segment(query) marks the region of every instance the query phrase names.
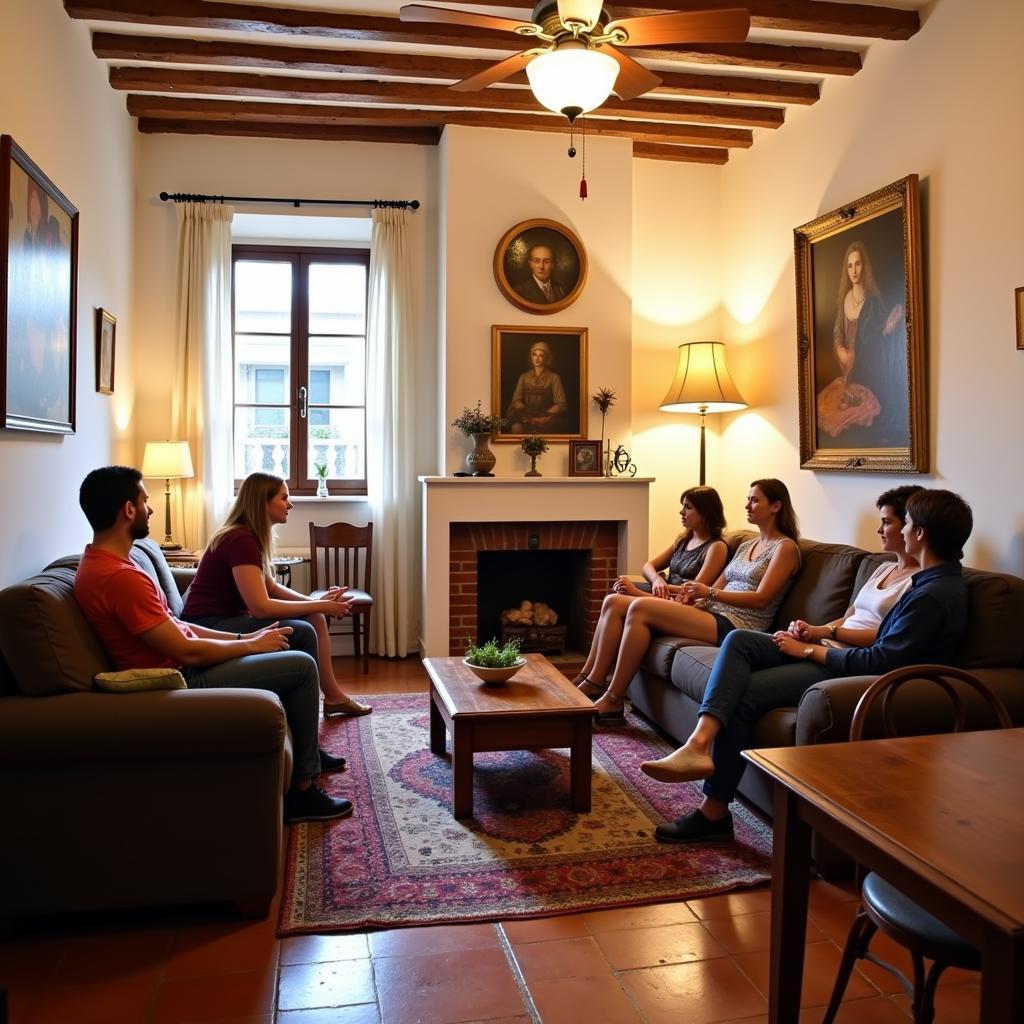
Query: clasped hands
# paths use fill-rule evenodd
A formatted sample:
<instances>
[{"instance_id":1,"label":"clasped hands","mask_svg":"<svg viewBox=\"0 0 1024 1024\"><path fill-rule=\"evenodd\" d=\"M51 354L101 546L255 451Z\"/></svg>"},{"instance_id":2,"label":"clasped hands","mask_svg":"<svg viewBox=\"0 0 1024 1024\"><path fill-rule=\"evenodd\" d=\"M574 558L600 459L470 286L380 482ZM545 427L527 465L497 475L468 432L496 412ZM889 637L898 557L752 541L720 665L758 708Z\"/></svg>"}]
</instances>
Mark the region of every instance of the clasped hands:
<instances>
[{"instance_id":1,"label":"clasped hands","mask_svg":"<svg viewBox=\"0 0 1024 1024\"><path fill-rule=\"evenodd\" d=\"M325 613L334 617L343 617L349 613L353 602L345 597L348 587L339 587L335 586L328 589L321 600L333 603L337 605L337 609L331 609Z\"/></svg>"},{"instance_id":2,"label":"clasped hands","mask_svg":"<svg viewBox=\"0 0 1024 1024\"><path fill-rule=\"evenodd\" d=\"M793 620L786 630L779 630L773 634L773 639L780 653L797 658L804 658L808 643L815 644L824 636L829 634L828 628L823 626L814 626L802 620Z\"/></svg>"},{"instance_id":3,"label":"clasped hands","mask_svg":"<svg viewBox=\"0 0 1024 1024\"><path fill-rule=\"evenodd\" d=\"M694 581L688 581L680 586L678 593L674 596L674 600L682 604L689 605L695 605L699 602L705 602L710 599L710 588L705 584Z\"/></svg>"}]
</instances>

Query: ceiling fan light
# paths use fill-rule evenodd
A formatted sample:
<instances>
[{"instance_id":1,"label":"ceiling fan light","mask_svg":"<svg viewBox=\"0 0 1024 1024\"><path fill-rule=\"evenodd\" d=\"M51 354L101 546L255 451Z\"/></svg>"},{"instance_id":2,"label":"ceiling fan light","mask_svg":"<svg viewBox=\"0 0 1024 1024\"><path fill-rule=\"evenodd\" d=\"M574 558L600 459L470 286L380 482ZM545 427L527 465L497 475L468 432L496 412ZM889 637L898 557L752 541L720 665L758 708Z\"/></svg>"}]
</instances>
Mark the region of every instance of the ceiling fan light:
<instances>
[{"instance_id":1,"label":"ceiling fan light","mask_svg":"<svg viewBox=\"0 0 1024 1024\"><path fill-rule=\"evenodd\" d=\"M607 98L613 89L619 70L618 64L612 57L578 43L566 43L549 52L536 57L527 65L526 70L531 89L540 104L553 112L563 113L572 108L584 113L599 107Z\"/></svg>"}]
</instances>

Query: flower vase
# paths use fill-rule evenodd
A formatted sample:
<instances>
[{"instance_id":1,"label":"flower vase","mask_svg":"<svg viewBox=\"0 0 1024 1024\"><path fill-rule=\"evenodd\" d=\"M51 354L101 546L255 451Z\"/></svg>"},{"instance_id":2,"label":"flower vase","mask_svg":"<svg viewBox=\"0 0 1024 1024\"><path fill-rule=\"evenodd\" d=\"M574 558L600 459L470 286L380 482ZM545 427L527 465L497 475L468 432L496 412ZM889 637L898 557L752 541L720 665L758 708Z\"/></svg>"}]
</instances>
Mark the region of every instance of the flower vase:
<instances>
[{"instance_id":1,"label":"flower vase","mask_svg":"<svg viewBox=\"0 0 1024 1024\"><path fill-rule=\"evenodd\" d=\"M471 435L473 442L473 450L467 454L465 461L468 469L473 476L490 476L496 463L496 457L489 447L489 443L493 437L493 433L475 433Z\"/></svg>"},{"instance_id":2,"label":"flower vase","mask_svg":"<svg viewBox=\"0 0 1024 1024\"><path fill-rule=\"evenodd\" d=\"M543 475L540 472L536 470L536 464L537 456L530 456L531 460L531 469L523 476L530 477L539 477Z\"/></svg>"},{"instance_id":3,"label":"flower vase","mask_svg":"<svg viewBox=\"0 0 1024 1024\"><path fill-rule=\"evenodd\" d=\"M322 477L318 479L316 494L317 498L325 499L329 497L328 487L326 478Z\"/></svg>"}]
</instances>

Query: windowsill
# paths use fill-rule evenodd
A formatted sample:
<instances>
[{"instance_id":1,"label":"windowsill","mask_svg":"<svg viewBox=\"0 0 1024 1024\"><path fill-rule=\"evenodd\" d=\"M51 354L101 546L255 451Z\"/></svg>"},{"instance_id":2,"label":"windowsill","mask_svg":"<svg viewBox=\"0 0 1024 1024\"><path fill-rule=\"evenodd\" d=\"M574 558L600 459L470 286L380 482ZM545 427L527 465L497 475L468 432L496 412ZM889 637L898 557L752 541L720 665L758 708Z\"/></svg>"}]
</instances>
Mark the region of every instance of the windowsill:
<instances>
[{"instance_id":1,"label":"windowsill","mask_svg":"<svg viewBox=\"0 0 1024 1024\"><path fill-rule=\"evenodd\" d=\"M289 498L294 505L304 504L357 503L368 503L368 497L364 495L331 495L326 498L320 498L314 495L296 495L292 494Z\"/></svg>"}]
</instances>

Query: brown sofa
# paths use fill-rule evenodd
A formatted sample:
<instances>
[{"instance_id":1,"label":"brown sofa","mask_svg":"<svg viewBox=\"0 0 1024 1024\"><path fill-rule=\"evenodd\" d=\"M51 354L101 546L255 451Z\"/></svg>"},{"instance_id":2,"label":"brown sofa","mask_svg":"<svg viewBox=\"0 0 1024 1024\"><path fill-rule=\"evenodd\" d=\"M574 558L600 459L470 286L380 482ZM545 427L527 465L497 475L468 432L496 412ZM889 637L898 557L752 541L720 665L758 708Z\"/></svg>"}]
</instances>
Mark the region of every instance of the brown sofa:
<instances>
[{"instance_id":1,"label":"brown sofa","mask_svg":"<svg viewBox=\"0 0 1024 1024\"><path fill-rule=\"evenodd\" d=\"M1004 701L1016 725L1024 721L1024 580L1013 575L965 569L970 598L968 633L959 664L985 682ZM660 636L653 641L627 692L635 707L676 740L687 737L696 723L697 712L718 648L684 638ZM778 611L775 628L781 628L797 617L820 624L839 617L884 556L846 545L801 540L802 568ZM854 707L874 675L830 679L817 683L806 692L797 707L780 708L763 716L755 726L751 747L759 748L846 741ZM894 703L896 721L904 734L948 731L952 721L949 702L936 686L909 684L901 689ZM740 785L740 795L770 818L772 789L764 774L749 766ZM968 709L968 727L987 727L996 724L976 694L961 691ZM816 840L815 855L820 871L834 874L848 863L837 851ZM868 724L867 736L880 734L878 719ZM728 536L732 550L747 534L739 533Z\"/></svg>"},{"instance_id":2,"label":"brown sofa","mask_svg":"<svg viewBox=\"0 0 1024 1024\"><path fill-rule=\"evenodd\" d=\"M111 667L72 596L76 556L56 561L38 575L0 591L0 802L4 819L4 840L0 845L0 927L9 930L18 918L55 912L231 900L245 915L266 915L276 890L282 857L282 798L291 769L291 740L277 695L257 690L183 690L119 694L96 691L92 678ZM172 575L157 544L150 540L136 542L131 557L160 584L174 612L180 612L185 571Z\"/></svg>"}]
</instances>

